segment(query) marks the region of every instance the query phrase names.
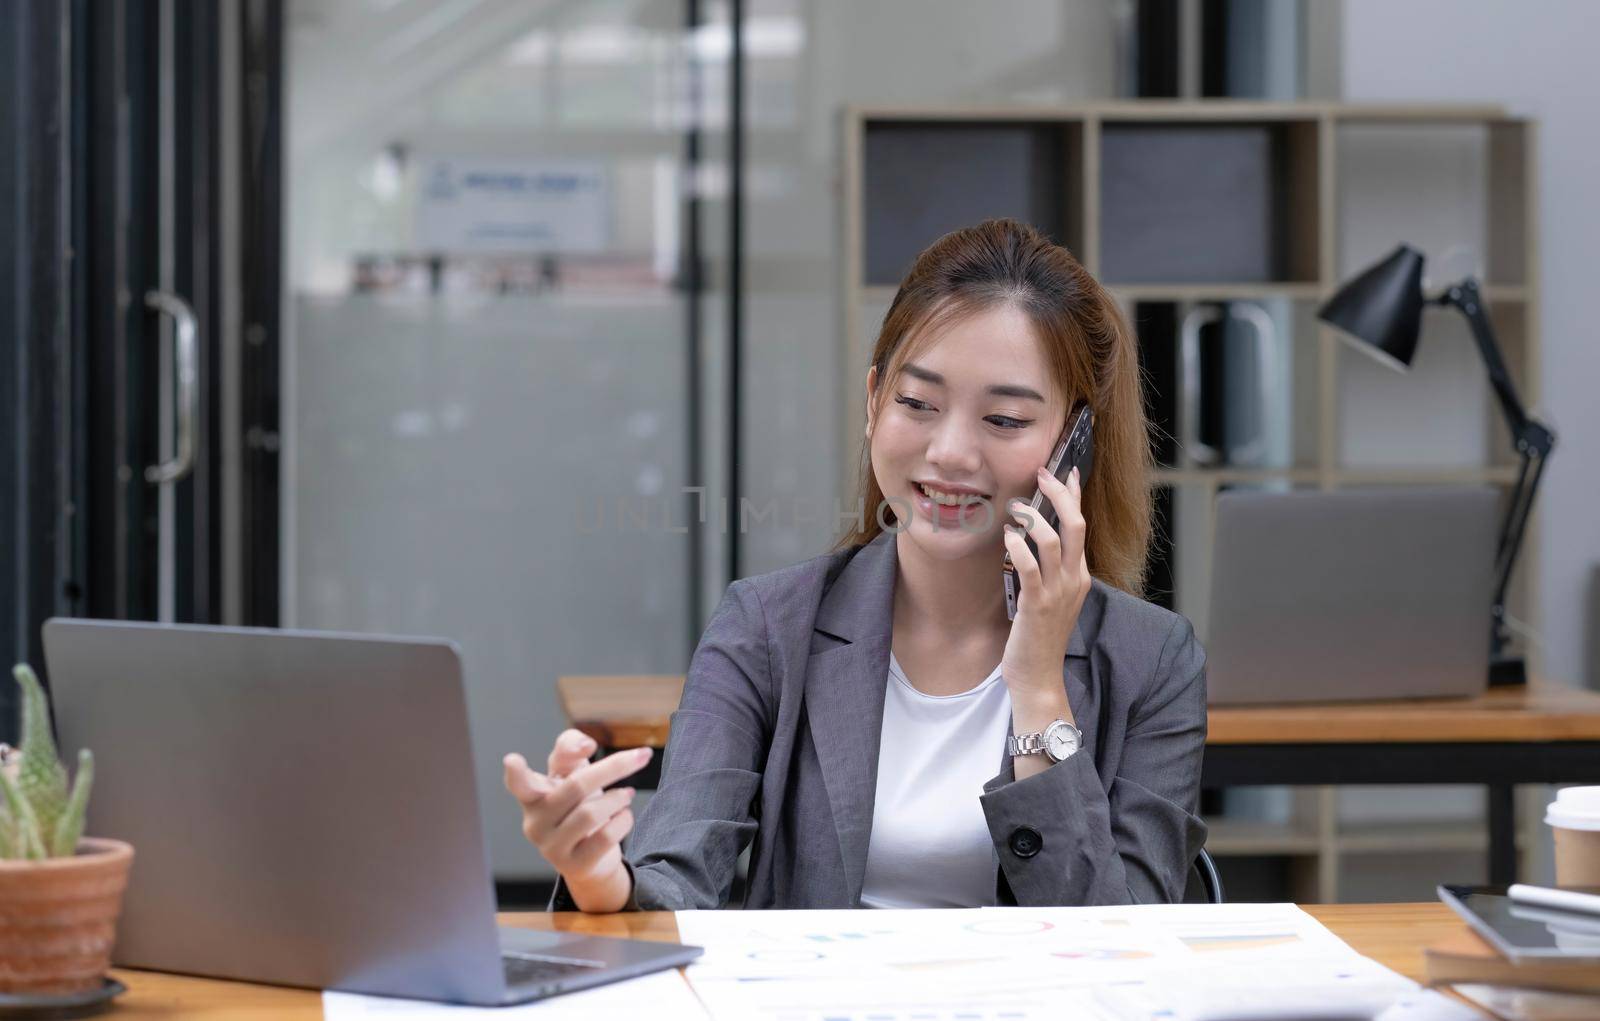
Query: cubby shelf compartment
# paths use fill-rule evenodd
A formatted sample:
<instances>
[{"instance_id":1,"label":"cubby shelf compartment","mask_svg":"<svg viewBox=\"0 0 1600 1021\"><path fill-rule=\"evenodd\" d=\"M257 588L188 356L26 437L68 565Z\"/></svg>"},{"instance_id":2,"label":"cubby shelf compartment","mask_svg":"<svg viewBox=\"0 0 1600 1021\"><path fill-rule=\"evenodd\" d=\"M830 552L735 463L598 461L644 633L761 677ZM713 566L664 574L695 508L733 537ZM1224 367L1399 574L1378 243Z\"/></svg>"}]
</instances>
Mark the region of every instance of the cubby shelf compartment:
<instances>
[{"instance_id":1,"label":"cubby shelf compartment","mask_svg":"<svg viewBox=\"0 0 1600 1021\"><path fill-rule=\"evenodd\" d=\"M1122 120L1101 122L1099 183L1099 274L1108 285L1163 283L1297 283L1315 286L1319 281L1319 199L1318 120L1311 118L1225 122Z\"/></svg>"},{"instance_id":2,"label":"cubby shelf compartment","mask_svg":"<svg viewBox=\"0 0 1600 1021\"><path fill-rule=\"evenodd\" d=\"M1030 223L1073 252L1083 249L1082 174L1084 123L1070 118L1044 120L992 118L968 121L938 121L922 119L870 119L863 124L864 284L894 286L903 276L916 256L932 239L988 217L1011 217Z\"/></svg>"}]
</instances>

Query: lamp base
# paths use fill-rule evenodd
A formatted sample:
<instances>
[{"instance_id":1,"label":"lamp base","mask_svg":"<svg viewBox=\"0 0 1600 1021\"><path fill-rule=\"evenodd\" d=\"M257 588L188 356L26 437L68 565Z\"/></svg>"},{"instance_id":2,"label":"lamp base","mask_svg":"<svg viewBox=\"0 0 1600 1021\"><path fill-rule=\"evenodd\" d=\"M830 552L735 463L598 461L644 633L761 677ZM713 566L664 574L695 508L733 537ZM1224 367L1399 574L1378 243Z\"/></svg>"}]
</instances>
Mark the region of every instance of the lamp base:
<instances>
[{"instance_id":1,"label":"lamp base","mask_svg":"<svg viewBox=\"0 0 1600 1021\"><path fill-rule=\"evenodd\" d=\"M1525 659L1520 656L1493 655L1490 662L1488 683L1490 687L1495 687L1527 684Z\"/></svg>"}]
</instances>

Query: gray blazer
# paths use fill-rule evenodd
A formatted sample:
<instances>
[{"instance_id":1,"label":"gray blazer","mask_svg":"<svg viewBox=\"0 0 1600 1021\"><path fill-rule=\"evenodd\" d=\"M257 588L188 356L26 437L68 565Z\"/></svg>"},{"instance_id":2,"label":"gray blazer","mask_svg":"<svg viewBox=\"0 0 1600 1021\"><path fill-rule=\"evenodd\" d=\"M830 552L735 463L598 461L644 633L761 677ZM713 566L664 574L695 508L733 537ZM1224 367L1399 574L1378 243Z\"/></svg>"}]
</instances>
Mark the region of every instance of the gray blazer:
<instances>
[{"instance_id":1,"label":"gray blazer","mask_svg":"<svg viewBox=\"0 0 1600 1021\"><path fill-rule=\"evenodd\" d=\"M872 821L891 637L898 546L887 530L868 544L732 583L714 614L691 660L680 706L672 718L659 788L639 816L625 856L635 878L631 909L695 909L727 906L740 852L753 841L746 908L859 908ZM1067 651L1062 680L1085 744L1081 752L1023 781L1016 781L1003 748L996 749L997 773L979 798L995 845L997 904L1080 905L1179 901L1207 830L1196 814L1206 722L1205 656L1187 619L1094 580ZM574 907L559 881L551 908Z\"/></svg>"}]
</instances>

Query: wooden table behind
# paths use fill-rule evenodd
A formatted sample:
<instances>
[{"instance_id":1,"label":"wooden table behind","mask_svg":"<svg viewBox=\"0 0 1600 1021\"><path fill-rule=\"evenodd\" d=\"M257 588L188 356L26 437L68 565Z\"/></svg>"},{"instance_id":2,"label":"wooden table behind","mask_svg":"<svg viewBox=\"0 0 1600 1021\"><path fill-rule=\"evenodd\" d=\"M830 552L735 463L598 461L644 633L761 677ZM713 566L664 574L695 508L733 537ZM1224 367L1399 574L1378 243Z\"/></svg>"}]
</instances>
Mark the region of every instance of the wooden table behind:
<instances>
[{"instance_id":1,"label":"wooden table behind","mask_svg":"<svg viewBox=\"0 0 1600 1021\"><path fill-rule=\"evenodd\" d=\"M1531 742L1600 740L1600 693L1534 680L1527 685L1494 688L1471 698L1421 699L1255 706L1212 706L1208 714L1208 745L1365 743L1370 742Z\"/></svg>"},{"instance_id":2,"label":"wooden table behind","mask_svg":"<svg viewBox=\"0 0 1600 1021\"><path fill-rule=\"evenodd\" d=\"M321 1018L320 994L310 991L120 969L114 974L129 987L110 1016L121 1018L265 1019L303 1021ZM1440 903L1381 905L1309 905L1304 908L1358 952L1418 981L1422 976L1422 948L1461 930L1462 922ZM501 915L500 922L505 925L664 941L678 938L674 916L669 912L587 916L580 913L518 913Z\"/></svg>"}]
</instances>

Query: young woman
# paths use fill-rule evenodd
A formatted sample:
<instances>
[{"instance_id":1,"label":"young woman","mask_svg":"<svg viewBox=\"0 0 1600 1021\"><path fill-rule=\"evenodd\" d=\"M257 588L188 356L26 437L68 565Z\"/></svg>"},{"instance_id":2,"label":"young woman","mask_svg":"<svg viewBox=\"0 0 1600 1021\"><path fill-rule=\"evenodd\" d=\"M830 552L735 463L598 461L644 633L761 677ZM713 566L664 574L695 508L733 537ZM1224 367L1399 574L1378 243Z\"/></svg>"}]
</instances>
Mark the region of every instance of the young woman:
<instances>
[{"instance_id":1,"label":"young woman","mask_svg":"<svg viewBox=\"0 0 1600 1021\"><path fill-rule=\"evenodd\" d=\"M1113 300L1068 252L1017 221L997 220L945 235L918 257L889 308L866 377L867 422L862 470L863 518L828 555L731 584L693 655L658 786L623 856L620 842L633 828L630 789L603 790L648 762L649 750L622 751L591 764L594 743L574 730L560 736L541 775L516 754L505 757L505 784L522 805L525 833L561 874L553 907L591 911L726 907L740 852L753 841L745 908L1061 905L1179 901L1206 830L1196 813L1206 714L1204 655L1186 619L1138 599L1151 527L1150 458L1134 341ZM1090 476L1061 483L1043 469L1078 401L1095 412ZM1016 617L1008 620L1000 568L1009 552L1022 584ZM1025 509L1037 487L1057 509L1059 531Z\"/></svg>"}]
</instances>

